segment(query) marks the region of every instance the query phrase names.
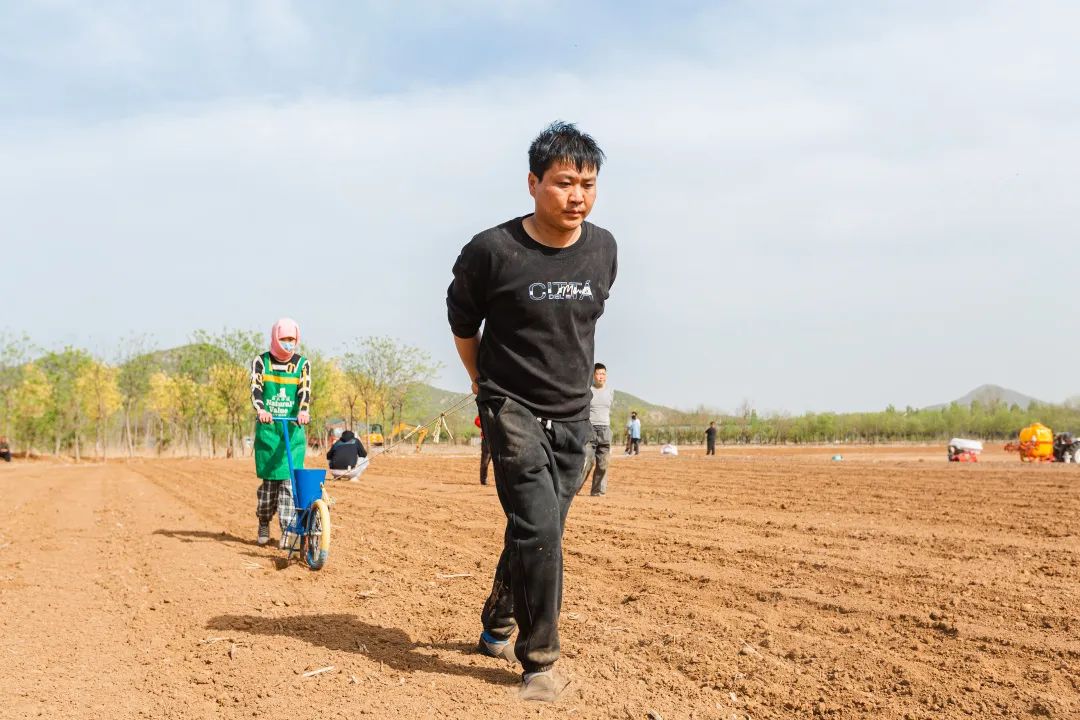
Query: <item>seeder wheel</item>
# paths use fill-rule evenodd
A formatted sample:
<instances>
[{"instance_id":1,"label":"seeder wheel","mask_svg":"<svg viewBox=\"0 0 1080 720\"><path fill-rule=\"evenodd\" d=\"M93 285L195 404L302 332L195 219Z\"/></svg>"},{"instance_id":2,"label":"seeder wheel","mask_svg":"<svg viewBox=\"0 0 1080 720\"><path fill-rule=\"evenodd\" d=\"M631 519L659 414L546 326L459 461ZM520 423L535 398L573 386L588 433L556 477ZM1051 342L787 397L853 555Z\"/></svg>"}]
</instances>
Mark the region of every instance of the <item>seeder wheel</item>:
<instances>
[{"instance_id":1,"label":"seeder wheel","mask_svg":"<svg viewBox=\"0 0 1080 720\"><path fill-rule=\"evenodd\" d=\"M330 544L331 525L329 509L325 502L321 499L313 502L307 514L304 540L305 544L305 558L311 570L320 570L327 560Z\"/></svg>"}]
</instances>

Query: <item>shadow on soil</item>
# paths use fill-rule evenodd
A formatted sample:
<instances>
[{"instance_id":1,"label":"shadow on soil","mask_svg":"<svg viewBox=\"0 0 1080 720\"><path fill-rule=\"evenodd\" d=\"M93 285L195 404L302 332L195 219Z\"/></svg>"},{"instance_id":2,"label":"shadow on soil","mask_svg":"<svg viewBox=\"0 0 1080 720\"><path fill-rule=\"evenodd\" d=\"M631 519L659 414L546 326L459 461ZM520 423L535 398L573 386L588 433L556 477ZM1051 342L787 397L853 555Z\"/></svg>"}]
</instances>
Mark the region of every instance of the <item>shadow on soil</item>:
<instances>
[{"instance_id":1,"label":"shadow on soil","mask_svg":"<svg viewBox=\"0 0 1080 720\"><path fill-rule=\"evenodd\" d=\"M424 647L467 653L474 651L473 647L463 643L431 644L414 642L402 630L369 624L350 614L317 614L272 618L248 615L223 615L211 619L206 626L209 630L242 632L259 635L291 637L332 650L359 654L384 664L400 672L420 671L472 677L492 683L509 685L520 682L520 676L509 669L509 664L503 668L453 664L416 650Z\"/></svg>"},{"instance_id":2,"label":"shadow on soil","mask_svg":"<svg viewBox=\"0 0 1080 720\"><path fill-rule=\"evenodd\" d=\"M240 537L224 531L218 532L156 529L153 534L166 536L183 542L214 541L237 544L248 546L260 547L255 540Z\"/></svg>"},{"instance_id":3,"label":"shadow on soil","mask_svg":"<svg viewBox=\"0 0 1080 720\"><path fill-rule=\"evenodd\" d=\"M153 534L174 538L184 543L201 542L219 542L250 547L258 548L258 551L243 551L242 555L262 560L272 557L275 569L284 570L296 564L303 564L302 556L297 553L290 557L280 556L274 557L270 554L279 551L278 544L276 539L261 547L256 541L234 535L224 531L219 532L201 531L171 530L158 529Z\"/></svg>"}]
</instances>

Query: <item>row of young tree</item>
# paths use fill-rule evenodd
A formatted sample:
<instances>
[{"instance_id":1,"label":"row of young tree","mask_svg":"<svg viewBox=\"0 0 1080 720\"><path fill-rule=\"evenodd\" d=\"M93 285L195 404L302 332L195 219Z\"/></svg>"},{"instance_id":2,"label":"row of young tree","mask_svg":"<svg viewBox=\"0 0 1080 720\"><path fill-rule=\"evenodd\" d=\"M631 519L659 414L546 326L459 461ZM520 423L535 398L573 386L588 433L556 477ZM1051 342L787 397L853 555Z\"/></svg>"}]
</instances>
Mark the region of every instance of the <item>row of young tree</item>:
<instances>
[{"instance_id":1,"label":"row of young tree","mask_svg":"<svg viewBox=\"0 0 1080 720\"><path fill-rule=\"evenodd\" d=\"M0 334L0 433L6 437L14 452L68 454L75 457L142 454L229 455L241 451L244 437L251 435L254 412L251 403L251 362L263 349L262 335L253 331L227 330L217 333L196 331L187 345L171 350L152 350L144 338L130 339L111 361L74 346L52 351L39 350L27 336ZM429 381L439 369L426 352L385 336L357 339L334 357L315 351L306 354L311 364L312 398L312 428L325 428L330 420L342 418L354 431L377 420L392 425L400 420L416 384Z\"/></svg>"},{"instance_id":2,"label":"row of young tree","mask_svg":"<svg viewBox=\"0 0 1080 720\"><path fill-rule=\"evenodd\" d=\"M28 337L0 333L0 435L6 436L14 451L97 456L157 453L208 455L236 453L252 430L250 362L264 348L261 334L242 330L227 330L217 333L197 331L186 346L166 351L150 349L145 338L127 340L111 362L80 348L39 351ZM883 412L857 413L760 414L746 402L731 415L701 410L643 419L643 440L647 443L701 443L710 420L717 420L720 443L936 442L959 436L993 440L1013 439L1020 428L1038 420L1056 431L1080 432L1080 403L1016 405L973 403L969 406L954 404L939 409L887 408ZM427 352L386 337L359 338L332 357L317 351L306 353L312 365L312 428L323 428L335 418L357 431L377 421L390 429L405 417L418 384L429 381L439 369ZM469 423L455 423L455 434L465 440L476 433Z\"/></svg>"},{"instance_id":3,"label":"row of young tree","mask_svg":"<svg viewBox=\"0 0 1080 720\"><path fill-rule=\"evenodd\" d=\"M1080 403L1074 402L1058 405L1032 403L1027 409L998 402L986 404L975 401L969 406L954 403L938 409L897 409L891 406L880 412L846 413L809 413L799 416L776 414L763 416L745 404L734 415L721 415L700 411L686 414L675 423L661 421L651 427L645 422L643 433L645 442L704 443L704 429L712 419L717 422L717 441L729 444L752 443L761 444L810 443L944 442L953 437L1003 441L1015 439L1020 429L1034 422L1041 422L1057 432L1068 431L1080 434Z\"/></svg>"}]
</instances>

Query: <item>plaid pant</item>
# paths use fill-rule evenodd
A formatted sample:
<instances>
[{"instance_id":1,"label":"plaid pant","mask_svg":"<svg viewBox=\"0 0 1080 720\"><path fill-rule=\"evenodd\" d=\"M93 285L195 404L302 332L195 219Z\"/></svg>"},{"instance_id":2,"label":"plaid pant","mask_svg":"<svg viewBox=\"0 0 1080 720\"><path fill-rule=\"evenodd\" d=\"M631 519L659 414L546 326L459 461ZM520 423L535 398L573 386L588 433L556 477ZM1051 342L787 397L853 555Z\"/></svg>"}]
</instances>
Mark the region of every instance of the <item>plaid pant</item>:
<instances>
[{"instance_id":1,"label":"plaid pant","mask_svg":"<svg viewBox=\"0 0 1080 720\"><path fill-rule=\"evenodd\" d=\"M269 523L276 511L278 515L283 534L293 522L296 514L292 496L290 483L286 481L277 481L263 480L257 491L257 515L260 523Z\"/></svg>"}]
</instances>

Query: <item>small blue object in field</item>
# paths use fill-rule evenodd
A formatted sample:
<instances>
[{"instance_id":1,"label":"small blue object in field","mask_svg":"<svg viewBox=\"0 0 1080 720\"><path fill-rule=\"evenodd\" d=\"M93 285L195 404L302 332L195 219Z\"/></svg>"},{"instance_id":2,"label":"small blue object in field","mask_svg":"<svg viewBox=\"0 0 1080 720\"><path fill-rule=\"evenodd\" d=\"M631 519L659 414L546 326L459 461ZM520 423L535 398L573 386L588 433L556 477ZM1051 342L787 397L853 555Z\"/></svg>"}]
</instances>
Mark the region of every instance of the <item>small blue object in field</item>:
<instances>
[{"instance_id":1,"label":"small blue object in field","mask_svg":"<svg viewBox=\"0 0 1080 720\"><path fill-rule=\"evenodd\" d=\"M843 456L838 454L831 457L832 461L841 461L843 460Z\"/></svg>"}]
</instances>

